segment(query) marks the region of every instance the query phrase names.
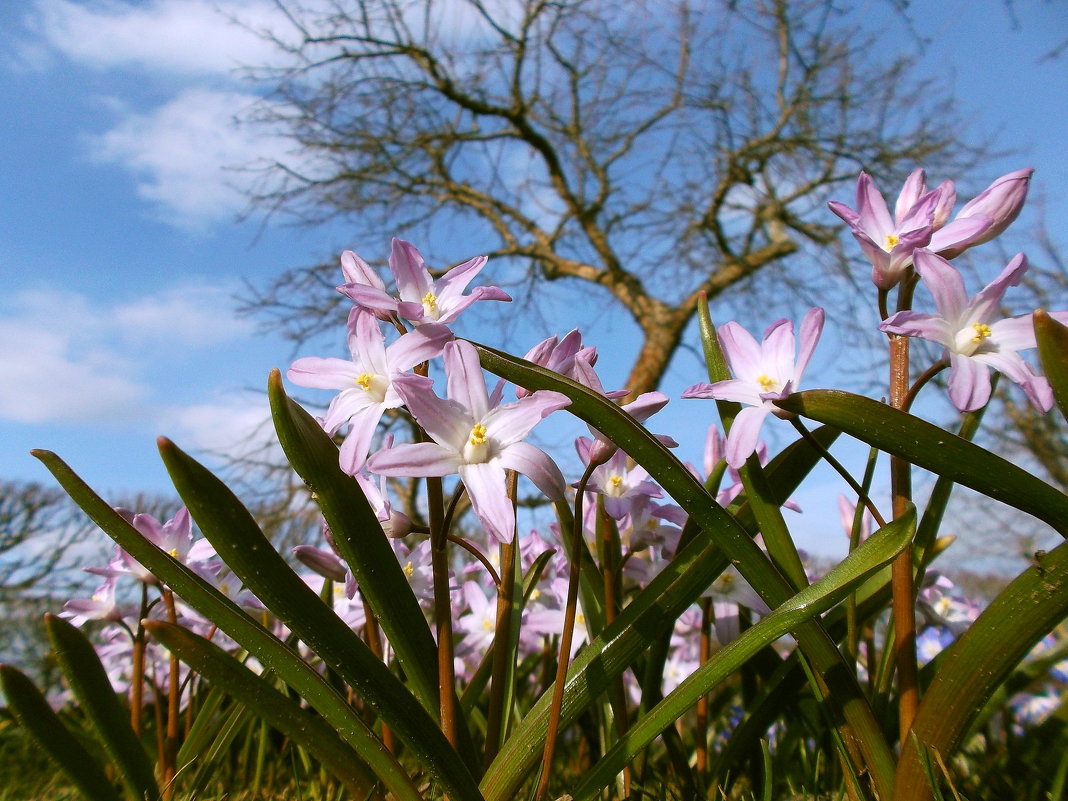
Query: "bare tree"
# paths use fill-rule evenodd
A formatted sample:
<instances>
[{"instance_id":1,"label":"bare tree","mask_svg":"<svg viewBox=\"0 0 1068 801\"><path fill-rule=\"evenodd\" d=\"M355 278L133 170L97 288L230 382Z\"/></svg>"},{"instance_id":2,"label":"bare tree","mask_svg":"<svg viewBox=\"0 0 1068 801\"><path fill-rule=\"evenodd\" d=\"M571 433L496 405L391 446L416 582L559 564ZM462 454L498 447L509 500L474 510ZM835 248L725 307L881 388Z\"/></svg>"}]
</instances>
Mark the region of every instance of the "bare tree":
<instances>
[{"instance_id":1,"label":"bare tree","mask_svg":"<svg viewBox=\"0 0 1068 801\"><path fill-rule=\"evenodd\" d=\"M711 298L742 284L809 298L824 292L842 258L823 203L862 167L879 175L898 174L919 164L963 163L976 154L962 143L949 97L909 77L908 56L886 57L875 36L852 27L849 13L823 0L698 1L660 0L619 4L593 0L424 0L341 0L305 8L296 0L276 0L293 29L270 34L283 55L281 64L252 72L272 93L249 119L291 139L293 159L265 165L253 200L259 209L293 214L308 225L339 218L353 224L356 241L382 241L384 232L408 234L434 259L457 261L483 251L495 258L495 282L530 288L542 280L569 282L593 304L609 301L625 309L641 331L643 343L626 386L635 393L656 388L679 345L701 292ZM336 262L292 270L250 298L248 305L299 341L337 323ZM822 264L791 268L818 249Z\"/></svg>"}]
</instances>

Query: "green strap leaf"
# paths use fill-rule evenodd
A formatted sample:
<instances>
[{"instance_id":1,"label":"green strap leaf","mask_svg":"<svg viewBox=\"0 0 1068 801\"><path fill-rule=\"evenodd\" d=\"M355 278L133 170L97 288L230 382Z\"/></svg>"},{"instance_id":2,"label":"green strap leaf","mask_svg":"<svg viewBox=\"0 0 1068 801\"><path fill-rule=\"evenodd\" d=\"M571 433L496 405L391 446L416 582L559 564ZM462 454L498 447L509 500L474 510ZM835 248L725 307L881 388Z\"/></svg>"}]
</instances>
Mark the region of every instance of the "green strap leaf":
<instances>
[{"instance_id":1,"label":"green strap leaf","mask_svg":"<svg viewBox=\"0 0 1068 801\"><path fill-rule=\"evenodd\" d=\"M407 773L343 697L296 653L197 574L149 542L79 477L55 453L39 450L32 454L42 461L71 497L105 533L181 597L267 666L323 715L352 747L356 749L399 800L419 801L421 797Z\"/></svg>"},{"instance_id":2,"label":"green strap leaf","mask_svg":"<svg viewBox=\"0 0 1068 801\"><path fill-rule=\"evenodd\" d=\"M45 698L28 677L10 665L0 664L0 683L9 706L20 724L28 731L33 739L61 768L88 801L120 801L120 796L96 760L66 727Z\"/></svg>"},{"instance_id":3,"label":"green strap leaf","mask_svg":"<svg viewBox=\"0 0 1068 801\"><path fill-rule=\"evenodd\" d=\"M421 608L377 518L356 480L341 470L336 446L315 419L285 394L279 371L273 370L268 383L268 393L279 442L294 469L314 493L340 552L350 567L364 598L374 611L405 674L412 690L433 717L439 713L439 695L435 643Z\"/></svg>"},{"instance_id":4,"label":"green strap leaf","mask_svg":"<svg viewBox=\"0 0 1068 801\"><path fill-rule=\"evenodd\" d=\"M329 724L274 688L268 681L252 672L216 645L176 625L163 621L144 621L146 630L196 672L252 710L270 725L313 754L325 768L345 784L356 799L370 797L376 788L376 779L353 749L345 744Z\"/></svg>"},{"instance_id":5,"label":"green strap leaf","mask_svg":"<svg viewBox=\"0 0 1068 801\"><path fill-rule=\"evenodd\" d=\"M643 749L719 683L741 668L750 658L782 636L795 630L806 621L836 605L853 589L899 554L911 540L915 527L915 509L910 509L908 514L892 522L871 537L815 584L809 585L716 653L643 717L586 773L573 793L576 801L592 800Z\"/></svg>"},{"instance_id":6,"label":"green strap leaf","mask_svg":"<svg viewBox=\"0 0 1068 801\"><path fill-rule=\"evenodd\" d=\"M991 696L1037 643L1068 616L1068 543L1063 543L1049 553L1041 552L1035 555L1035 563L1010 583L946 652L939 670L920 703L909 740L900 759L895 786L896 798L925 801L931 797L931 790L923 770L923 761L933 750L948 760Z\"/></svg>"},{"instance_id":7,"label":"green strap leaf","mask_svg":"<svg viewBox=\"0 0 1068 801\"><path fill-rule=\"evenodd\" d=\"M172 480L195 522L219 555L254 595L347 683L367 701L420 760L446 793L457 799L481 799L475 781L434 720L420 702L372 651L298 576L272 546L245 507L222 481L167 439L160 438L160 452Z\"/></svg>"},{"instance_id":8,"label":"green strap leaf","mask_svg":"<svg viewBox=\"0 0 1068 801\"><path fill-rule=\"evenodd\" d=\"M1043 372L1051 384L1056 404L1064 417L1068 420L1068 327L1053 318L1043 310L1036 310L1033 314L1033 318L1039 358Z\"/></svg>"},{"instance_id":9,"label":"green strap leaf","mask_svg":"<svg viewBox=\"0 0 1068 801\"><path fill-rule=\"evenodd\" d=\"M653 479L694 519L699 527L729 559L771 608L779 606L794 594L793 588L735 519L718 505L692 473L668 450L625 411L607 399L562 376L486 346L475 344L483 367L530 390L550 389L564 393L572 402L567 410L602 432L645 468ZM809 660L813 671L826 679L832 672L836 677L831 701L833 714L842 721L843 735L852 753L860 752L878 793L890 797L895 760L880 726L861 688L847 668L843 657L818 620L814 619L801 625L796 633L799 645Z\"/></svg>"},{"instance_id":10,"label":"green strap leaf","mask_svg":"<svg viewBox=\"0 0 1068 801\"><path fill-rule=\"evenodd\" d=\"M119 701L105 670L91 643L81 631L64 619L46 613L45 623L50 641L56 653L61 669L81 707L92 723L107 752L114 762L129 793L136 799L157 799L160 794L153 767L139 739L131 727L129 712Z\"/></svg>"},{"instance_id":11,"label":"green strap leaf","mask_svg":"<svg viewBox=\"0 0 1068 801\"><path fill-rule=\"evenodd\" d=\"M919 418L868 398L837 390L813 390L793 394L775 404L781 408L836 427L879 449L903 458L915 465L946 477L1030 514L1048 523L1063 536L1068 536L1068 496L1007 460Z\"/></svg>"}]
</instances>

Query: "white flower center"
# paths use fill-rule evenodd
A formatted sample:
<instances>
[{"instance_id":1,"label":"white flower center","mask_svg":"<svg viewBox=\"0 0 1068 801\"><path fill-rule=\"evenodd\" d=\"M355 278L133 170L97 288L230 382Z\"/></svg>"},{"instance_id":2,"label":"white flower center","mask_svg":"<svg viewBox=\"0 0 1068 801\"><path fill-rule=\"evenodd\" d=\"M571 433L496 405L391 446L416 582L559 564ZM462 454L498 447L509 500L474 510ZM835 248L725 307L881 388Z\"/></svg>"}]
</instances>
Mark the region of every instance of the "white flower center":
<instances>
[{"instance_id":1,"label":"white flower center","mask_svg":"<svg viewBox=\"0 0 1068 801\"><path fill-rule=\"evenodd\" d=\"M755 380L760 386L762 392L766 393L779 391L781 387L777 379L770 377L766 374L760 374Z\"/></svg>"},{"instance_id":2,"label":"white flower center","mask_svg":"<svg viewBox=\"0 0 1068 801\"><path fill-rule=\"evenodd\" d=\"M958 331L954 339L954 350L961 355L970 356L974 354L992 334L992 330L990 326L984 323L976 322Z\"/></svg>"},{"instance_id":3,"label":"white flower center","mask_svg":"<svg viewBox=\"0 0 1068 801\"><path fill-rule=\"evenodd\" d=\"M605 487L605 494L612 497L622 497L626 490L623 475L615 474L609 477Z\"/></svg>"},{"instance_id":4,"label":"white flower center","mask_svg":"<svg viewBox=\"0 0 1068 801\"><path fill-rule=\"evenodd\" d=\"M900 240L900 237L894 234L887 234L882 248L887 252L891 252L895 246L899 244Z\"/></svg>"},{"instance_id":5,"label":"white flower center","mask_svg":"<svg viewBox=\"0 0 1068 801\"><path fill-rule=\"evenodd\" d=\"M437 297L429 290L422 299L422 303L424 314L425 315L434 319L437 319L438 315L438 310Z\"/></svg>"},{"instance_id":6,"label":"white flower center","mask_svg":"<svg viewBox=\"0 0 1068 801\"><path fill-rule=\"evenodd\" d=\"M488 436L486 427L481 423L476 423L471 430L467 441L464 445L462 456L465 462L469 464L485 463L491 456L491 441Z\"/></svg>"},{"instance_id":7,"label":"white flower center","mask_svg":"<svg viewBox=\"0 0 1068 801\"><path fill-rule=\"evenodd\" d=\"M355 381L356 385L366 393L373 402L378 403L384 402L386 393L389 387L389 382L386 377L375 373L369 373L365 372L360 374Z\"/></svg>"}]
</instances>

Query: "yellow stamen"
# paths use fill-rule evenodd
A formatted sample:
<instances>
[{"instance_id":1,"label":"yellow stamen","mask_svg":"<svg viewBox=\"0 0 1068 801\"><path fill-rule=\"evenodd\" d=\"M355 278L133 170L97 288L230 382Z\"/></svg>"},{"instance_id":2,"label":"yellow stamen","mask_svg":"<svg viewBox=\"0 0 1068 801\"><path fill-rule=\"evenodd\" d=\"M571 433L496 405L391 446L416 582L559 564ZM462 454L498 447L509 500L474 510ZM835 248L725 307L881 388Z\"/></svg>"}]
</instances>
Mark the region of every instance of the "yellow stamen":
<instances>
[{"instance_id":1,"label":"yellow stamen","mask_svg":"<svg viewBox=\"0 0 1068 801\"><path fill-rule=\"evenodd\" d=\"M432 292L428 291L422 299L422 303L425 313L433 315L437 313L437 298Z\"/></svg>"},{"instance_id":2,"label":"yellow stamen","mask_svg":"<svg viewBox=\"0 0 1068 801\"><path fill-rule=\"evenodd\" d=\"M622 476L618 475L613 475L609 478L609 482L613 489L618 489L623 481Z\"/></svg>"},{"instance_id":3,"label":"yellow stamen","mask_svg":"<svg viewBox=\"0 0 1068 801\"><path fill-rule=\"evenodd\" d=\"M362 388L365 392L369 390L374 376L369 373L361 373L356 379L355 383Z\"/></svg>"},{"instance_id":4,"label":"yellow stamen","mask_svg":"<svg viewBox=\"0 0 1068 801\"><path fill-rule=\"evenodd\" d=\"M489 631L493 629L493 623L488 619L483 619L482 626L485 630Z\"/></svg>"},{"instance_id":5,"label":"yellow stamen","mask_svg":"<svg viewBox=\"0 0 1068 801\"><path fill-rule=\"evenodd\" d=\"M764 392L770 392L775 390L778 384L776 380L764 374L762 374L756 378L757 383L759 384Z\"/></svg>"},{"instance_id":6,"label":"yellow stamen","mask_svg":"<svg viewBox=\"0 0 1068 801\"><path fill-rule=\"evenodd\" d=\"M887 252L891 251L900 241L900 237L894 234L888 234L885 239L885 243L884 248Z\"/></svg>"},{"instance_id":7,"label":"yellow stamen","mask_svg":"<svg viewBox=\"0 0 1068 801\"><path fill-rule=\"evenodd\" d=\"M402 569L404 573L407 577L411 577L414 573L414 569L412 561L408 561Z\"/></svg>"},{"instance_id":8,"label":"yellow stamen","mask_svg":"<svg viewBox=\"0 0 1068 801\"><path fill-rule=\"evenodd\" d=\"M177 558L179 557L179 553L177 548L172 548L167 551L167 553L172 557Z\"/></svg>"},{"instance_id":9,"label":"yellow stamen","mask_svg":"<svg viewBox=\"0 0 1068 801\"><path fill-rule=\"evenodd\" d=\"M477 423L471 430L469 441L471 445L482 445L486 443L487 439L487 429L481 423Z\"/></svg>"},{"instance_id":10,"label":"yellow stamen","mask_svg":"<svg viewBox=\"0 0 1068 801\"><path fill-rule=\"evenodd\" d=\"M980 342L984 339L990 337L992 333L990 326L982 323L973 323L972 326L976 334L973 336L971 341L976 343Z\"/></svg>"}]
</instances>

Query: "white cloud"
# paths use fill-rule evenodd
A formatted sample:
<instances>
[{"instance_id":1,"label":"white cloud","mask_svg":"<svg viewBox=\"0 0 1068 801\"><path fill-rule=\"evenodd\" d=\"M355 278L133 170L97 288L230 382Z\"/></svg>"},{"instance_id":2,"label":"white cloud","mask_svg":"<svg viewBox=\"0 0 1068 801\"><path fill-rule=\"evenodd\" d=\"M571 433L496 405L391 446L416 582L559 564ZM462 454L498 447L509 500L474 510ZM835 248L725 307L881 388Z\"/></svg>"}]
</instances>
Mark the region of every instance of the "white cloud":
<instances>
[{"instance_id":1,"label":"white cloud","mask_svg":"<svg viewBox=\"0 0 1068 801\"><path fill-rule=\"evenodd\" d=\"M115 308L112 313L112 321L126 339L163 338L174 344L203 346L251 335L254 327L247 319L238 318L233 312L233 287L189 284L162 291L146 297L139 298Z\"/></svg>"},{"instance_id":2,"label":"white cloud","mask_svg":"<svg viewBox=\"0 0 1068 801\"><path fill-rule=\"evenodd\" d=\"M259 160L273 160L283 146L281 139L234 125L234 117L258 101L254 95L194 88L185 90L172 100L147 113L129 113L117 126L91 140L91 153L100 161L120 165L137 176L137 191L140 196L156 205L164 221L184 227L197 228L232 216L247 204L240 179L247 177L232 168L254 164Z\"/></svg>"},{"instance_id":3,"label":"white cloud","mask_svg":"<svg viewBox=\"0 0 1068 801\"><path fill-rule=\"evenodd\" d=\"M281 452L276 440L271 420L268 399L264 393L243 392L209 402L180 407L172 407L162 410L158 423L182 449L205 451L234 458L280 459Z\"/></svg>"},{"instance_id":4,"label":"white cloud","mask_svg":"<svg viewBox=\"0 0 1068 801\"><path fill-rule=\"evenodd\" d=\"M86 298L66 291L60 301L54 293L27 290L4 299L0 312L0 420L32 424L111 423L150 419L162 410L150 373L161 363L174 363L192 348L205 348L250 334L247 323L234 319L230 298L233 287L188 284L164 290L152 296L108 305L90 303Z\"/></svg>"},{"instance_id":5,"label":"white cloud","mask_svg":"<svg viewBox=\"0 0 1068 801\"><path fill-rule=\"evenodd\" d=\"M98 0L86 2L67 0L38 0L29 24L53 50L74 61L94 68L139 67L151 72L185 75L226 74L237 67L268 64L277 54L277 48L256 33L270 29L285 29L285 18L272 4L263 0L229 0L222 4L206 0L153 0L136 4L119 0Z\"/></svg>"}]
</instances>

